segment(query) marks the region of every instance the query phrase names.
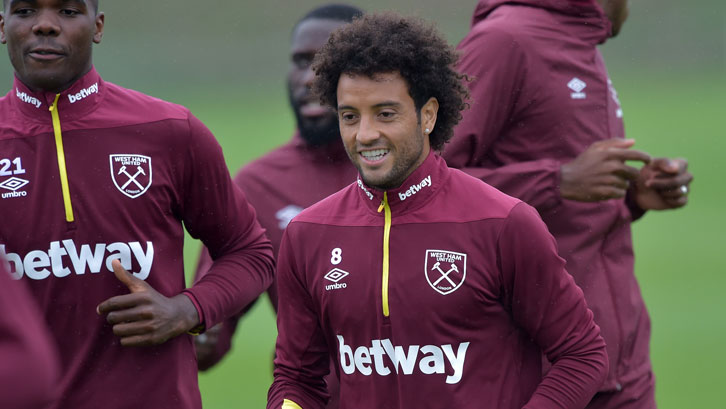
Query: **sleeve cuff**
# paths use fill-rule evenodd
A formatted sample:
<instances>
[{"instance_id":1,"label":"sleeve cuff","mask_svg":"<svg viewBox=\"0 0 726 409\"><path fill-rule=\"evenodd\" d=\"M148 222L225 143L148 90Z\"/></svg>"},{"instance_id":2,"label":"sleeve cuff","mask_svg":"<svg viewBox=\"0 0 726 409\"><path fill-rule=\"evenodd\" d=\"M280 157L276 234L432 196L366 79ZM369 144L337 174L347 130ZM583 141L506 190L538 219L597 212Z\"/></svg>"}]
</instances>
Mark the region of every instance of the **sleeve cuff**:
<instances>
[{"instance_id":1,"label":"sleeve cuff","mask_svg":"<svg viewBox=\"0 0 726 409\"><path fill-rule=\"evenodd\" d=\"M188 331L189 334L194 335L198 335L202 333L206 330L206 326L204 320L204 316L203 311L196 298L191 292L185 290L181 292L190 299L196 310L198 315L199 324L193 328Z\"/></svg>"}]
</instances>

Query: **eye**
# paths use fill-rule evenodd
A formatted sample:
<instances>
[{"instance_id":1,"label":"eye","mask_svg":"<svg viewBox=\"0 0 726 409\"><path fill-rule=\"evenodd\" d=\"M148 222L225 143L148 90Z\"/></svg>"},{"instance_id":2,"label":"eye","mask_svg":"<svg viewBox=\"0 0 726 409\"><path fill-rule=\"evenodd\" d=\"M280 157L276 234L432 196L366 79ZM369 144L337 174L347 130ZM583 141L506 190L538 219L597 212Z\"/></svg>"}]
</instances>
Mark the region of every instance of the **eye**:
<instances>
[{"instance_id":1,"label":"eye","mask_svg":"<svg viewBox=\"0 0 726 409\"><path fill-rule=\"evenodd\" d=\"M305 69L309 67L312 63L314 56L309 54L296 54L292 56L292 61L295 66L300 69Z\"/></svg>"},{"instance_id":2,"label":"eye","mask_svg":"<svg viewBox=\"0 0 726 409\"><path fill-rule=\"evenodd\" d=\"M384 120L388 120L392 119L396 116L396 112L390 111L383 111L378 114L380 118L381 118Z\"/></svg>"},{"instance_id":3,"label":"eye","mask_svg":"<svg viewBox=\"0 0 726 409\"><path fill-rule=\"evenodd\" d=\"M34 10L30 8L19 8L12 11L13 16L14 15L21 16L27 16L33 13Z\"/></svg>"},{"instance_id":4,"label":"eye","mask_svg":"<svg viewBox=\"0 0 726 409\"><path fill-rule=\"evenodd\" d=\"M344 112L340 114L340 118L342 122L346 123L350 123L354 122L357 118L357 115L353 113L349 112Z\"/></svg>"},{"instance_id":5,"label":"eye","mask_svg":"<svg viewBox=\"0 0 726 409\"><path fill-rule=\"evenodd\" d=\"M67 16L71 16L72 17L81 14L81 13L79 10L70 8L63 8L65 9L61 9L60 14Z\"/></svg>"}]
</instances>

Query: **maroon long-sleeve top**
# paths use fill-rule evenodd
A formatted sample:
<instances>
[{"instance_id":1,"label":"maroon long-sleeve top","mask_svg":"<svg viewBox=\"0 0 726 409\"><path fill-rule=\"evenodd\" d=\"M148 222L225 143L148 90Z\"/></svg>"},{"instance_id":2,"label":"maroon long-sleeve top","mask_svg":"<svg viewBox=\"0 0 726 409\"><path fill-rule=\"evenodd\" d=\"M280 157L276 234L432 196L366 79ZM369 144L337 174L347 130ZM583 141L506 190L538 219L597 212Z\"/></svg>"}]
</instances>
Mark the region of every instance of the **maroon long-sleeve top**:
<instances>
[{"instance_id":1,"label":"maroon long-sleeve top","mask_svg":"<svg viewBox=\"0 0 726 409\"><path fill-rule=\"evenodd\" d=\"M594 0L559 1L555 0L481 0L475 12L471 30L458 47L462 54L459 69L474 78L470 85L472 101L444 154L448 163L535 207L556 239L560 254L567 262L567 269L583 290L607 344L611 370L601 390L617 390L619 385L646 374L651 370L649 355L650 322L633 269L634 262L630 223L642 214L637 208L631 210L624 199L589 203L564 200L559 193L560 167L573 159L596 141L624 137L623 112L597 46L609 37L610 23Z\"/></svg>"},{"instance_id":2,"label":"maroon long-sleeve top","mask_svg":"<svg viewBox=\"0 0 726 409\"><path fill-rule=\"evenodd\" d=\"M284 234L278 261L279 312L274 381L269 393L267 409L279 409L286 399L304 409L323 409L326 397L323 377L333 360L340 380L340 408L490 408L507 409L583 408L608 372L605 346L583 296L557 254L554 240L532 207L448 166L433 152L398 188L383 192L368 187L360 180L309 208L293 219ZM542 379L540 356L544 353L554 364Z\"/></svg>"},{"instance_id":3,"label":"maroon long-sleeve top","mask_svg":"<svg viewBox=\"0 0 726 409\"><path fill-rule=\"evenodd\" d=\"M272 248L244 195L232 182L220 148L210 131L185 108L103 81L93 69L63 93L33 92L17 79L10 93L0 100L0 215L0 255L7 258L13 275L27 284L45 315L61 357L61 397L53 408L66 409L147 407L197 409L201 406L192 336L184 334L155 347L122 347L105 318L96 313L96 305L107 299L130 291L113 276L111 261L118 258L125 268L167 297L185 293L192 300L204 325L211 326L241 309L269 286L273 277ZM205 243L215 261L208 273L191 288L185 289L183 262L184 229ZM2 167L6 158L11 165Z\"/></svg>"}]
</instances>

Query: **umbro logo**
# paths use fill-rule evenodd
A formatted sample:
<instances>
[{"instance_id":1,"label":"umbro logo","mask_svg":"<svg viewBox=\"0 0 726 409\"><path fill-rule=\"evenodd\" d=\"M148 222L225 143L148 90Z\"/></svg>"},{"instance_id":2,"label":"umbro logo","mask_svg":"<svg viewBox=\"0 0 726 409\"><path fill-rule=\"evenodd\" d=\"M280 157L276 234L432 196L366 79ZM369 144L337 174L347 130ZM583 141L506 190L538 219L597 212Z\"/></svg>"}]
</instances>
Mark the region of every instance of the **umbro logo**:
<instances>
[{"instance_id":1,"label":"umbro logo","mask_svg":"<svg viewBox=\"0 0 726 409\"><path fill-rule=\"evenodd\" d=\"M568 88L573 91L575 91L571 93L571 99L586 99L586 94L582 91L586 88L587 84L583 81L576 77L573 77L567 84Z\"/></svg>"},{"instance_id":2,"label":"umbro logo","mask_svg":"<svg viewBox=\"0 0 726 409\"><path fill-rule=\"evenodd\" d=\"M349 275L349 273L345 271L338 268L335 268L330 271L324 276L325 279L334 283L335 284L329 284L325 286L326 291L341 289L348 287L346 283L340 283L338 282Z\"/></svg>"},{"instance_id":3,"label":"umbro logo","mask_svg":"<svg viewBox=\"0 0 726 409\"><path fill-rule=\"evenodd\" d=\"M30 181L16 177L12 177L0 183L0 188L10 191L8 192L4 192L0 194L0 196L3 199L17 197L27 196L27 192L23 191L17 191L29 183Z\"/></svg>"}]
</instances>

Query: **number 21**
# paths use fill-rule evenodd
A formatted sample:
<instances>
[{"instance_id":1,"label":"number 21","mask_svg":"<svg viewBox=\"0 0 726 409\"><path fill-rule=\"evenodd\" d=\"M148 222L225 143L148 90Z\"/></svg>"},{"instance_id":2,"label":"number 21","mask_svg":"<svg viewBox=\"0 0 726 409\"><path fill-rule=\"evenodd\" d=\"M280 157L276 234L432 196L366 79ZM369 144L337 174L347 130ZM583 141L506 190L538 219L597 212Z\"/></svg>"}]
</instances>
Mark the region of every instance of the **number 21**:
<instances>
[{"instance_id":1,"label":"number 21","mask_svg":"<svg viewBox=\"0 0 726 409\"><path fill-rule=\"evenodd\" d=\"M22 167L21 158L17 157L11 161L10 159L0 159L0 176L8 176L16 174L24 174L26 170ZM12 164L15 164L15 170L13 171L10 170Z\"/></svg>"}]
</instances>

